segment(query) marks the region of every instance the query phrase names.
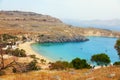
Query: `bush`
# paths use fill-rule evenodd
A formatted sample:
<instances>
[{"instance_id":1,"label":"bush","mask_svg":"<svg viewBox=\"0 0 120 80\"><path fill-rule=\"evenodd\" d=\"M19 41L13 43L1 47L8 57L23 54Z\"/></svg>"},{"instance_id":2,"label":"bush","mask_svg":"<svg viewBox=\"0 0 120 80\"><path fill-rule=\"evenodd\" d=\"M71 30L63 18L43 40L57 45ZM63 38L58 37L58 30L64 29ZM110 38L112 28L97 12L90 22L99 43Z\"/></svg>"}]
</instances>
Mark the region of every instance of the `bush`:
<instances>
[{"instance_id":1,"label":"bush","mask_svg":"<svg viewBox=\"0 0 120 80\"><path fill-rule=\"evenodd\" d=\"M35 59L36 57L36 55L30 55L31 58Z\"/></svg>"},{"instance_id":2,"label":"bush","mask_svg":"<svg viewBox=\"0 0 120 80\"><path fill-rule=\"evenodd\" d=\"M69 68L70 68L70 63L66 61L56 61L55 63L51 63L50 69L52 70L56 69L57 70L65 70Z\"/></svg>"},{"instance_id":3,"label":"bush","mask_svg":"<svg viewBox=\"0 0 120 80\"><path fill-rule=\"evenodd\" d=\"M40 67L35 64L37 64L37 60L34 59L34 60L30 62L27 66L27 70L29 71L34 70L40 70L41 68Z\"/></svg>"},{"instance_id":4,"label":"bush","mask_svg":"<svg viewBox=\"0 0 120 80\"><path fill-rule=\"evenodd\" d=\"M99 54L96 54L91 57L91 61L94 62L98 63L96 64L99 65L106 65L110 63L111 62L109 56L107 54L103 53Z\"/></svg>"},{"instance_id":5,"label":"bush","mask_svg":"<svg viewBox=\"0 0 120 80\"><path fill-rule=\"evenodd\" d=\"M116 62L112 65L120 65L120 61Z\"/></svg>"},{"instance_id":6,"label":"bush","mask_svg":"<svg viewBox=\"0 0 120 80\"><path fill-rule=\"evenodd\" d=\"M6 41L10 39L14 39L15 40L19 38L16 36L10 35L8 34L4 34L2 35L3 41Z\"/></svg>"},{"instance_id":7,"label":"bush","mask_svg":"<svg viewBox=\"0 0 120 80\"><path fill-rule=\"evenodd\" d=\"M87 63L85 59L76 58L72 60L71 63L73 66L73 68L77 69L90 68L92 67Z\"/></svg>"},{"instance_id":8,"label":"bush","mask_svg":"<svg viewBox=\"0 0 120 80\"><path fill-rule=\"evenodd\" d=\"M6 51L7 54L19 57L25 57L28 56L24 53L26 53L25 50L21 49L21 50L17 48L17 49L14 50L8 49Z\"/></svg>"},{"instance_id":9,"label":"bush","mask_svg":"<svg viewBox=\"0 0 120 80\"><path fill-rule=\"evenodd\" d=\"M47 63L46 62L46 60L44 59L40 59L40 62L43 64Z\"/></svg>"},{"instance_id":10,"label":"bush","mask_svg":"<svg viewBox=\"0 0 120 80\"><path fill-rule=\"evenodd\" d=\"M12 69L13 73L16 73L17 72L16 68L14 68Z\"/></svg>"},{"instance_id":11,"label":"bush","mask_svg":"<svg viewBox=\"0 0 120 80\"><path fill-rule=\"evenodd\" d=\"M74 58L76 59L73 59L70 63L66 61L56 61L55 63L51 63L50 68L52 70L56 69L57 70L65 70L71 68L80 69L87 68L91 68L91 67L86 61L86 60L78 58Z\"/></svg>"}]
</instances>

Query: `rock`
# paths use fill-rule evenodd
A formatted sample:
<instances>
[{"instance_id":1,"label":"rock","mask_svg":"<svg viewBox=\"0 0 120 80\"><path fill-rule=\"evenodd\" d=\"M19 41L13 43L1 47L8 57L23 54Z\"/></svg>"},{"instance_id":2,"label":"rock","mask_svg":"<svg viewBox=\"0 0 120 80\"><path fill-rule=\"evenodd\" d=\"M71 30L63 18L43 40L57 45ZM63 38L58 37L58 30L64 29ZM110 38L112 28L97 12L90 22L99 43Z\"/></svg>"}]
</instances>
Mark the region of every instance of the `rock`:
<instances>
[{"instance_id":1,"label":"rock","mask_svg":"<svg viewBox=\"0 0 120 80\"><path fill-rule=\"evenodd\" d=\"M57 80L61 80L60 76L57 75L52 77L54 78L52 79Z\"/></svg>"},{"instance_id":2,"label":"rock","mask_svg":"<svg viewBox=\"0 0 120 80\"><path fill-rule=\"evenodd\" d=\"M85 80L94 80L94 77L90 77L92 78L88 78Z\"/></svg>"},{"instance_id":3,"label":"rock","mask_svg":"<svg viewBox=\"0 0 120 80\"><path fill-rule=\"evenodd\" d=\"M1 77L0 80L3 80Z\"/></svg>"},{"instance_id":4,"label":"rock","mask_svg":"<svg viewBox=\"0 0 120 80\"><path fill-rule=\"evenodd\" d=\"M75 75L77 73L74 71L70 71L69 74Z\"/></svg>"},{"instance_id":5,"label":"rock","mask_svg":"<svg viewBox=\"0 0 120 80\"><path fill-rule=\"evenodd\" d=\"M86 37L78 35L74 36L75 35L70 36L66 34L65 35L64 37L63 34L58 34L60 35L49 35L39 36L39 42L42 43L56 42L81 42L90 40L86 38Z\"/></svg>"},{"instance_id":6,"label":"rock","mask_svg":"<svg viewBox=\"0 0 120 80\"><path fill-rule=\"evenodd\" d=\"M113 74L109 74L108 77L109 78L111 78L115 77L115 76L114 72Z\"/></svg>"}]
</instances>

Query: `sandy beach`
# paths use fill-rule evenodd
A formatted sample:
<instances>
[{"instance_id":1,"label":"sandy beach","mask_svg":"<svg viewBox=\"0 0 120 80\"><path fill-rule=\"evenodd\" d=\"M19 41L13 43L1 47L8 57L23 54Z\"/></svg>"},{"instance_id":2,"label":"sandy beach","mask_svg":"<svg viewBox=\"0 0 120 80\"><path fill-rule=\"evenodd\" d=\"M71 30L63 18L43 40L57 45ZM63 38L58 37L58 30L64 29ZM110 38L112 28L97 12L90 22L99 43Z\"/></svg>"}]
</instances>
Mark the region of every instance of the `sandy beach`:
<instances>
[{"instance_id":1,"label":"sandy beach","mask_svg":"<svg viewBox=\"0 0 120 80\"><path fill-rule=\"evenodd\" d=\"M25 50L27 55L36 55L36 57L42 59L46 60L47 64L48 63L52 61L50 60L36 52L31 48L31 44L36 43L33 41L29 42L27 42L20 44L19 44L18 48L20 49L24 49Z\"/></svg>"}]
</instances>

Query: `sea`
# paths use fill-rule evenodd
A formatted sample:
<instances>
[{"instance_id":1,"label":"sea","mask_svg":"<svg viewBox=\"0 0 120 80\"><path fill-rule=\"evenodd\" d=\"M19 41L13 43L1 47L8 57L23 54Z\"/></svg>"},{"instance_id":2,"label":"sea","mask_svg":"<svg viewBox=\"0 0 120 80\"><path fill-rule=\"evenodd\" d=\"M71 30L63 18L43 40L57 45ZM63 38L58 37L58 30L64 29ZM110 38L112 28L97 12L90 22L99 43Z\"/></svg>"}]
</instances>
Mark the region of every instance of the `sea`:
<instances>
[{"instance_id":1,"label":"sea","mask_svg":"<svg viewBox=\"0 0 120 80\"><path fill-rule=\"evenodd\" d=\"M73 42L57 43L36 43L31 45L32 49L41 55L44 56L49 59L53 61L57 61L60 60L65 61L69 61L69 62L73 59L77 57L82 59L86 59L88 63L92 64L91 63L91 61L90 60L92 55L96 54L103 53L107 54L110 58L112 63L113 63L119 60L119 58L117 52L114 47L114 46L116 42L117 38L100 37L94 37L90 36L92 37L86 37L90 40L89 41L81 42Z\"/></svg>"}]
</instances>

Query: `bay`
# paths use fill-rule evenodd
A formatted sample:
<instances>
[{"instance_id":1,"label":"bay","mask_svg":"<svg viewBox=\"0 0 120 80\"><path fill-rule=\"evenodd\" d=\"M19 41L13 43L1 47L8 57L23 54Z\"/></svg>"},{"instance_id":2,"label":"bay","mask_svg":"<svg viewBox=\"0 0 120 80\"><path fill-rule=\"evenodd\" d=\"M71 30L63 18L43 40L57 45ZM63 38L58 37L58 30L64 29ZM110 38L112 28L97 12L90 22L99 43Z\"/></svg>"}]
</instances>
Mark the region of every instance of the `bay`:
<instances>
[{"instance_id":1,"label":"bay","mask_svg":"<svg viewBox=\"0 0 120 80\"><path fill-rule=\"evenodd\" d=\"M119 60L119 58L117 54L117 52L114 48L115 43L117 39L117 38L100 37L88 37L89 39L89 41L83 42L75 42L59 43L41 43L43 44L37 43L31 45L32 49L41 55L44 56L49 59L53 61L61 60L70 61L75 58L78 57L82 59L86 59L89 63L90 61L90 59L92 55L100 53L106 53L110 58L112 63Z\"/></svg>"}]
</instances>

